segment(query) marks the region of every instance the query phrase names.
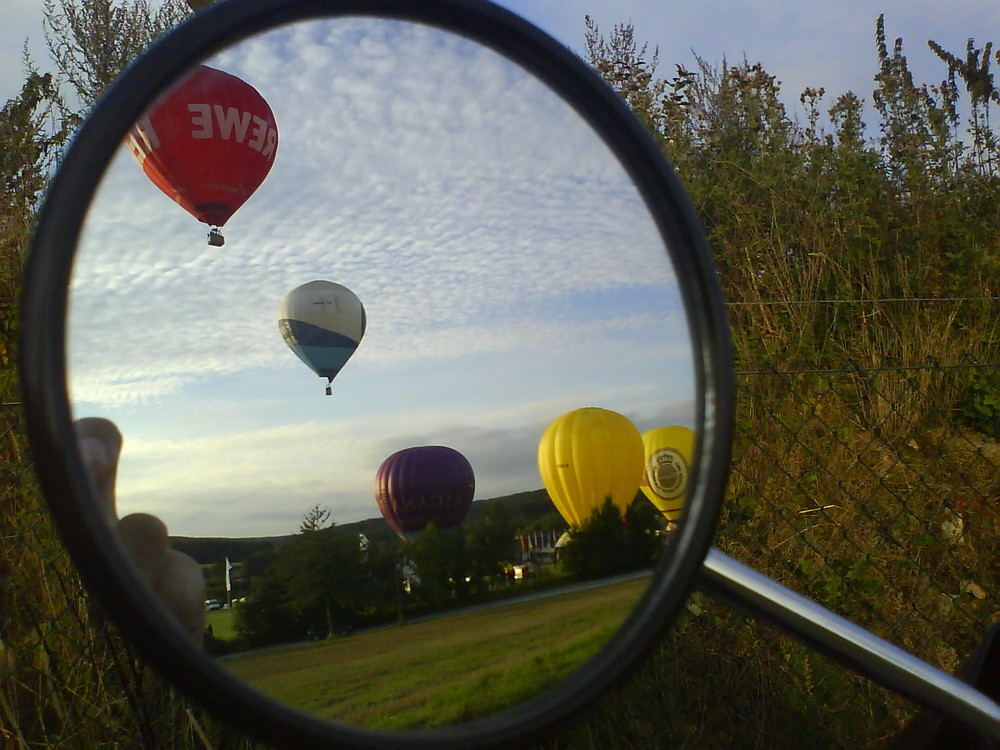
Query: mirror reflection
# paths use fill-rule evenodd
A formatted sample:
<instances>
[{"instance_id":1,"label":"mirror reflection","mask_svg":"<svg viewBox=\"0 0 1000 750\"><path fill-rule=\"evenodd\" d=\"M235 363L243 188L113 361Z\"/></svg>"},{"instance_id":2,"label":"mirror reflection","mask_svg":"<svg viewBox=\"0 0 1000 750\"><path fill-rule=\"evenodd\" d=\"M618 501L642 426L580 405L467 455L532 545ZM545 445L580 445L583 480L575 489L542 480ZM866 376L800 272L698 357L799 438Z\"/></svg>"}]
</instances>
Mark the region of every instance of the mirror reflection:
<instances>
[{"instance_id":1,"label":"mirror reflection","mask_svg":"<svg viewBox=\"0 0 1000 750\"><path fill-rule=\"evenodd\" d=\"M405 22L357 18L295 24L243 42L195 68L140 119L110 166L88 214L74 269L68 330L71 400L80 424L81 448L99 480L110 521L145 580L219 663L264 692L324 717L386 729L464 721L512 705L570 674L608 640L637 600L680 512L693 443L694 362L683 309L666 250L637 191L606 146L559 97L511 62L460 36Z\"/></svg>"}]
</instances>

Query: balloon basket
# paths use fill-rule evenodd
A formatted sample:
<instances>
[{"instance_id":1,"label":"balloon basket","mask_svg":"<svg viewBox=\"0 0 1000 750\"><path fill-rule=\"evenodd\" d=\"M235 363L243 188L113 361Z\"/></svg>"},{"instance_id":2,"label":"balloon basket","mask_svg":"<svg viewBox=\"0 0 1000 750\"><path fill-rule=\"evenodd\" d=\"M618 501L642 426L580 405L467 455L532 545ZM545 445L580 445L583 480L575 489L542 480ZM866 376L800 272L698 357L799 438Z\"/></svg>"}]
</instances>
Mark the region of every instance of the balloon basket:
<instances>
[{"instance_id":1,"label":"balloon basket","mask_svg":"<svg viewBox=\"0 0 1000 750\"><path fill-rule=\"evenodd\" d=\"M208 245L216 247L222 247L225 243L225 239L218 227L212 227L207 236L208 238Z\"/></svg>"}]
</instances>

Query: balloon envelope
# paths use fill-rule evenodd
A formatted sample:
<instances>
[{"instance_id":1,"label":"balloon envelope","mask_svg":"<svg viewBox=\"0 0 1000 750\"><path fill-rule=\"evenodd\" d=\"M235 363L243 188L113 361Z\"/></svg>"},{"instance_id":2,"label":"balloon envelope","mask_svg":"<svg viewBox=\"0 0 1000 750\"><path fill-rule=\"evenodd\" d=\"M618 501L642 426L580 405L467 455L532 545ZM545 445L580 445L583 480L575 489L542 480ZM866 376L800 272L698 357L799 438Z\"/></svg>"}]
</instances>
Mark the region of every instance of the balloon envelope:
<instances>
[{"instance_id":1,"label":"balloon envelope","mask_svg":"<svg viewBox=\"0 0 1000 750\"><path fill-rule=\"evenodd\" d=\"M272 111L261 95L242 79L201 64L187 77L156 102L139 120L126 138L127 145L149 179L163 192L201 222L217 227L222 227L263 182L272 166L278 146L278 131Z\"/></svg>"},{"instance_id":2,"label":"balloon envelope","mask_svg":"<svg viewBox=\"0 0 1000 750\"><path fill-rule=\"evenodd\" d=\"M470 463L459 451L445 446L419 446L401 450L386 458L377 471L375 482L375 498L381 512L390 527L403 538L408 538L432 522L439 528L449 528L462 523L471 506L475 490L475 477Z\"/></svg>"},{"instance_id":3,"label":"balloon envelope","mask_svg":"<svg viewBox=\"0 0 1000 750\"><path fill-rule=\"evenodd\" d=\"M563 414L549 425L543 434L538 447L538 464L543 484L558 511L573 528L579 529L609 497L623 515L638 493L643 463L642 439L637 429L627 418L615 412L595 407L586 407Z\"/></svg>"},{"instance_id":4,"label":"balloon envelope","mask_svg":"<svg viewBox=\"0 0 1000 750\"><path fill-rule=\"evenodd\" d=\"M350 289L330 281L316 280L295 288L285 298L279 311L278 319L279 329L285 342L298 357L318 375L332 381L353 354L363 337L366 326L366 315L361 301Z\"/></svg>"},{"instance_id":5,"label":"balloon envelope","mask_svg":"<svg viewBox=\"0 0 1000 750\"><path fill-rule=\"evenodd\" d=\"M680 516L685 497L694 445L694 432L688 428L681 426L667 426L652 429L642 435L645 459L641 488L646 497L672 522Z\"/></svg>"}]
</instances>

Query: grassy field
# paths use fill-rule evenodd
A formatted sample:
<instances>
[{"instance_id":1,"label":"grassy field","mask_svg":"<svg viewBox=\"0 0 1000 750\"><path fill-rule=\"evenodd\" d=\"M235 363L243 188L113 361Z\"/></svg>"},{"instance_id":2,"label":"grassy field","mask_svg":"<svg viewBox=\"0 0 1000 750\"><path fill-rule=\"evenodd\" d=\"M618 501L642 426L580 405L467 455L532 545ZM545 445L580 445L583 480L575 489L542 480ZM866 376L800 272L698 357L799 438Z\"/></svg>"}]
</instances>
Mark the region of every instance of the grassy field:
<instances>
[{"instance_id":1,"label":"grassy field","mask_svg":"<svg viewBox=\"0 0 1000 750\"><path fill-rule=\"evenodd\" d=\"M235 636L234 623L234 613L232 609L222 609L206 612L206 626L211 626L213 637L224 640L230 639Z\"/></svg>"},{"instance_id":2,"label":"grassy field","mask_svg":"<svg viewBox=\"0 0 1000 750\"><path fill-rule=\"evenodd\" d=\"M266 694L325 718L378 728L426 727L468 720L511 706L557 682L595 653L614 632L648 584L647 578L584 591L356 635L348 638L301 645L226 659L221 664Z\"/></svg>"}]
</instances>

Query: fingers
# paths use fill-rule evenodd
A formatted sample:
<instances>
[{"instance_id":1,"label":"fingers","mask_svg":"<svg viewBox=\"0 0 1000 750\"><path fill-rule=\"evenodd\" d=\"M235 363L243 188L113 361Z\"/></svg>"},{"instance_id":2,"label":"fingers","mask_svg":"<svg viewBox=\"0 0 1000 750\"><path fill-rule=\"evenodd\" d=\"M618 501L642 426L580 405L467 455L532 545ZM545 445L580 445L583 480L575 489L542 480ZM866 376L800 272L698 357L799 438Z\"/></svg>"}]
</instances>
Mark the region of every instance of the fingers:
<instances>
[{"instance_id":1,"label":"fingers","mask_svg":"<svg viewBox=\"0 0 1000 750\"><path fill-rule=\"evenodd\" d=\"M123 441L120 431L111 421L101 418L91 417L77 420L74 424L78 439L78 443L84 462L90 473L97 489L102 511L112 524L117 518L115 492L115 483L118 463Z\"/></svg>"},{"instance_id":2,"label":"fingers","mask_svg":"<svg viewBox=\"0 0 1000 750\"><path fill-rule=\"evenodd\" d=\"M116 533L127 554L138 570L140 576L146 584L153 588L167 559L169 543L167 528L160 519L149 514L138 513L129 515L120 520L116 527Z\"/></svg>"},{"instance_id":3,"label":"fingers","mask_svg":"<svg viewBox=\"0 0 1000 750\"><path fill-rule=\"evenodd\" d=\"M180 625L197 643L201 644L205 621L205 589L204 576L200 566L192 558L177 551L169 549L168 531L164 523L158 518L149 514L137 513L124 517L117 524L116 533L128 556L135 566L141 578L150 588L160 601L174 616Z\"/></svg>"},{"instance_id":4,"label":"fingers","mask_svg":"<svg viewBox=\"0 0 1000 750\"><path fill-rule=\"evenodd\" d=\"M117 520L115 489L117 469L123 442L122 436L115 424L107 419L92 417L77 420L74 424L81 454L96 487L102 512L115 528L116 534L128 557L135 566L141 578L196 642L201 643L206 617L204 601L205 587L203 571L192 558L170 549L167 527L160 519L150 514L136 513Z\"/></svg>"},{"instance_id":5,"label":"fingers","mask_svg":"<svg viewBox=\"0 0 1000 750\"><path fill-rule=\"evenodd\" d=\"M154 591L159 599L174 615L181 626L197 643L201 644L206 622L204 575L199 564L187 555L174 550L168 550L165 561L154 587Z\"/></svg>"}]
</instances>

